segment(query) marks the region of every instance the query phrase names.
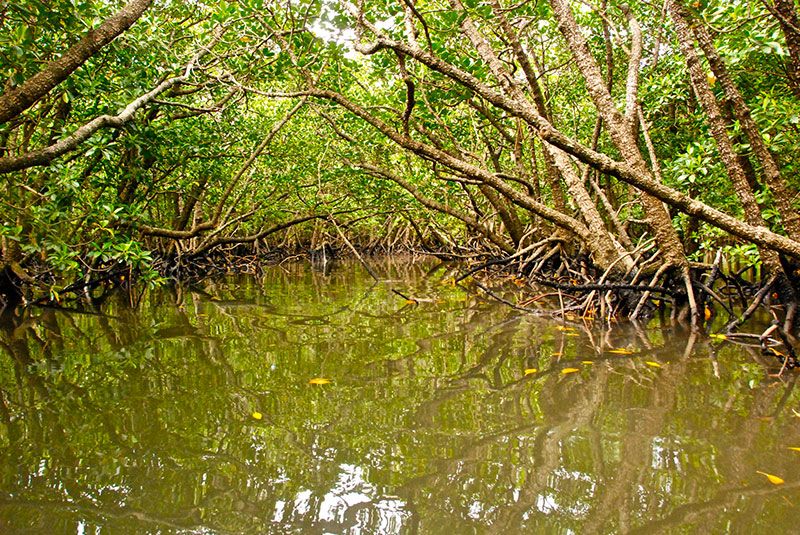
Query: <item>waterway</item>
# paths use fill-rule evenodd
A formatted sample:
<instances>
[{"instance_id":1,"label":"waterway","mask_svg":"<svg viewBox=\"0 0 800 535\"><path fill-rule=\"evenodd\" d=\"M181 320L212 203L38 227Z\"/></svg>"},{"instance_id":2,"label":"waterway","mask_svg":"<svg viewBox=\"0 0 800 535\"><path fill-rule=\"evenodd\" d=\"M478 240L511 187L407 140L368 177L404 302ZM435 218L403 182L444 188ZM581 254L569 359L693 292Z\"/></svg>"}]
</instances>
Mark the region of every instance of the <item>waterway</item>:
<instances>
[{"instance_id":1,"label":"waterway","mask_svg":"<svg viewBox=\"0 0 800 535\"><path fill-rule=\"evenodd\" d=\"M688 532L791 533L799 529L800 449L800 402L794 371L775 378L776 367L752 348L689 333L685 328L657 318L639 325L559 320L526 314L450 284L455 268L433 262L372 262L378 284L356 263L342 263L324 271L300 262L270 267L261 275L209 281L181 288L161 288L139 295L117 294L98 309L74 312L34 307L0 322L0 533L134 534L147 533L663 533ZM422 300L413 305L392 292L392 288Z\"/></svg>"}]
</instances>

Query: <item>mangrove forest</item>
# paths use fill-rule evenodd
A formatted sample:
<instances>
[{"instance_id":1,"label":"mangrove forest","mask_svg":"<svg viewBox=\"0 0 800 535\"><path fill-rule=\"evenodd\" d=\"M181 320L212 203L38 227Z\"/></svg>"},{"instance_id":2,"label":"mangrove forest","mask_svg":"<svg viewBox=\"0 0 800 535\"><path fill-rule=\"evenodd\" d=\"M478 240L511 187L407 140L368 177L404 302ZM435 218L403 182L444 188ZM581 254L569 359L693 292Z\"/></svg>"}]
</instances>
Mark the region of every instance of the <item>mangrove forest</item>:
<instances>
[{"instance_id":1,"label":"mangrove forest","mask_svg":"<svg viewBox=\"0 0 800 535\"><path fill-rule=\"evenodd\" d=\"M0 531L78 533L418 533L761 531L792 532L800 480L800 396L794 391L800 357L800 4L791 0L1 0L0 4L0 297L0 477Z\"/></svg>"}]
</instances>

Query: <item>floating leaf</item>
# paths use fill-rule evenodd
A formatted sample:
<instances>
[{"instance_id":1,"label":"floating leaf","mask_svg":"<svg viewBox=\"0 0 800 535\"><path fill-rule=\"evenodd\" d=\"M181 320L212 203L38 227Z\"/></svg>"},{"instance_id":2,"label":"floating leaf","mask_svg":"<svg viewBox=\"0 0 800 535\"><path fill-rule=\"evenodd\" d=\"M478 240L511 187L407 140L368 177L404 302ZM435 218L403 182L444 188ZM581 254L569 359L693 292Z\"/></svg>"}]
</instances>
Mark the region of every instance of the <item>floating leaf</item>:
<instances>
[{"instance_id":1,"label":"floating leaf","mask_svg":"<svg viewBox=\"0 0 800 535\"><path fill-rule=\"evenodd\" d=\"M649 366L656 368L662 368L662 366L660 363L653 361L645 361L645 365L646 364Z\"/></svg>"},{"instance_id":2,"label":"floating leaf","mask_svg":"<svg viewBox=\"0 0 800 535\"><path fill-rule=\"evenodd\" d=\"M594 361L588 360L584 360L583 359L582 364L589 365L594 364Z\"/></svg>"},{"instance_id":3,"label":"floating leaf","mask_svg":"<svg viewBox=\"0 0 800 535\"><path fill-rule=\"evenodd\" d=\"M610 353L623 355L627 355L635 353L634 352L628 349L624 348L614 348L616 349L611 349L607 351Z\"/></svg>"},{"instance_id":4,"label":"floating leaf","mask_svg":"<svg viewBox=\"0 0 800 535\"><path fill-rule=\"evenodd\" d=\"M323 385L331 383L331 380L324 378L316 377L318 378L313 378L309 380L309 384L314 385Z\"/></svg>"},{"instance_id":5,"label":"floating leaf","mask_svg":"<svg viewBox=\"0 0 800 535\"><path fill-rule=\"evenodd\" d=\"M537 373L539 371L535 368L529 368L524 370L524 374L527 375L525 376Z\"/></svg>"},{"instance_id":6,"label":"floating leaf","mask_svg":"<svg viewBox=\"0 0 800 535\"><path fill-rule=\"evenodd\" d=\"M775 485L779 485L784 484L784 480L781 478L777 476L760 471L756 471L756 473L760 474L766 477L769 481L771 483Z\"/></svg>"},{"instance_id":7,"label":"floating leaf","mask_svg":"<svg viewBox=\"0 0 800 535\"><path fill-rule=\"evenodd\" d=\"M800 447L788 447L789 450L797 451L800 452Z\"/></svg>"},{"instance_id":8,"label":"floating leaf","mask_svg":"<svg viewBox=\"0 0 800 535\"><path fill-rule=\"evenodd\" d=\"M568 374L577 372L581 371L577 368L565 368L561 370L561 374Z\"/></svg>"},{"instance_id":9,"label":"floating leaf","mask_svg":"<svg viewBox=\"0 0 800 535\"><path fill-rule=\"evenodd\" d=\"M256 411L252 413L252 417L257 420L261 420L263 417L262 413Z\"/></svg>"}]
</instances>

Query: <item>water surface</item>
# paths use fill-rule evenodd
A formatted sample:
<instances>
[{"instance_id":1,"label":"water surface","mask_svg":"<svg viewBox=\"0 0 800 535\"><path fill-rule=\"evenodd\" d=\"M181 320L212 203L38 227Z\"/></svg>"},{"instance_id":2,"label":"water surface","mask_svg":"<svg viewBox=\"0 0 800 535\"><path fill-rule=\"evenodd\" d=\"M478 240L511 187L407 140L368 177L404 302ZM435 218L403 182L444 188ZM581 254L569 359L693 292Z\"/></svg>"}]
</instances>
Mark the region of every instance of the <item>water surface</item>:
<instances>
[{"instance_id":1,"label":"water surface","mask_svg":"<svg viewBox=\"0 0 800 535\"><path fill-rule=\"evenodd\" d=\"M692 337L680 327L654 320L645 325L595 326L525 315L447 284L449 268L432 263L374 264L384 282L376 284L358 264L342 264L326 274L299 263L270 268L262 276L210 282L180 290L162 289L145 294L135 307L128 296L115 296L95 315L34 308L0 326L0 533L558 533L791 532L797 529L800 477L800 433L800 407L793 373L776 378L754 350L713 339ZM413 306L389 290L431 300ZM777 486L756 471L777 475L786 482ZM315 377L330 380L329 384L309 384Z\"/></svg>"}]
</instances>

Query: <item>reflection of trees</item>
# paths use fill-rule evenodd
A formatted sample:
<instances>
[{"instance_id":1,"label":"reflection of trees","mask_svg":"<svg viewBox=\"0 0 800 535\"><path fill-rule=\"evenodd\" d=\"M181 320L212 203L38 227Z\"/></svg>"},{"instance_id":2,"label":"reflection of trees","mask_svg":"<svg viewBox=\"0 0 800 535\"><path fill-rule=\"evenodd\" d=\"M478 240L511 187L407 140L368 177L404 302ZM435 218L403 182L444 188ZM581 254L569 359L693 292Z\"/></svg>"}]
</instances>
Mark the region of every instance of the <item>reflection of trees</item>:
<instances>
[{"instance_id":1,"label":"reflection of trees","mask_svg":"<svg viewBox=\"0 0 800 535\"><path fill-rule=\"evenodd\" d=\"M353 527L402 526L411 533L473 528L497 531L568 528L578 531L625 531L650 526L655 530L696 523L758 522L782 509L785 491L753 485L756 469L788 475L800 472L774 444L800 444L786 408L797 404L793 384L765 383L758 367L744 365L737 348L687 344L676 331L617 328L598 332L575 325L558 332L551 323L471 301L459 302L460 295L414 267L381 266L391 277L412 281L414 295L443 296L445 303L406 307L384 288L343 269L326 274L287 267L254 280L209 282L200 288L151 296L137 312L111 299L102 315L66 315L50 310L31 310L4 323L0 338L0 522L35 524L49 518L66 529L80 519L92 524L114 524L121 532L176 531L203 526L217 532L345 532ZM331 387L310 387L306 380L320 374L335 380ZM642 347L643 355L614 355L609 348ZM714 349L720 379L704 354ZM663 362L661 370L645 366L644 359ZM583 371L565 376L559 371L569 365ZM265 416L258 422L249 415L256 409ZM525 377L526 366L540 371Z\"/></svg>"},{"instance_id":2,"label":"reflection of trees","mask_svg":"<svg viewBox=\"0 0 800 535\"><path fill-rule=\"evenodd\" d=\"M631 532L645 534L669 532L677 525L691 525L710 526L712 521L719 520L720 512L735 506L739 502L746 500L756 503L763 503L765 498L778 498L786 496L793 496L800 487L800 483L796 482L781 487L769 486L765 483L760 485L752 485L741 488L735 488L722 490L713 498L707 501L698 501L679 506L663 518L658 520L645 523ZM738 525L751 532L761 531L757 528L759 523L755 522L744 523L748 520L757 520L751 516ZM767 521L763 527L769 531L771 527Z\"/></svg>"}]
</instances>

